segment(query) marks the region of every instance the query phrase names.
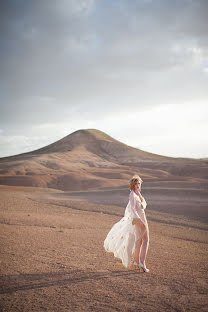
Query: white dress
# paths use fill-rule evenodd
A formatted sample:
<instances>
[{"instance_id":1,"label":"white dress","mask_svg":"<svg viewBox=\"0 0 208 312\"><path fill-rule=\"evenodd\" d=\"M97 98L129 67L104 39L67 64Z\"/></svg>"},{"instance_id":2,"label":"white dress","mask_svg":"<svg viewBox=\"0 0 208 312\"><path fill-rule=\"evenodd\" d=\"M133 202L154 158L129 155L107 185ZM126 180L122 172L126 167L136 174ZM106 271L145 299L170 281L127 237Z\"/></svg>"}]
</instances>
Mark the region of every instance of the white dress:
<instances>
[{"instance_id":1,"label":"white dress","mask_svg":"<svg viewBox=\"0 0 208 312\"><path fill-rule=\"evenodd\" d=\"M147 204L143 196L141 201L139 196L132 190L129 196L129 201L127 205L125 211L124 216L119 222L115 223L107 235L104 241L104 249L108 252L112 252L116 258L120 258L124 266L127 270L132 264L134 260L136 248L139 242L142 238L145 232L148 231L148 225L144 209L146 209ZM140 227L132 224L132 220L139 217L145 226L143 232Z\"/></svg>"}]
</instances>

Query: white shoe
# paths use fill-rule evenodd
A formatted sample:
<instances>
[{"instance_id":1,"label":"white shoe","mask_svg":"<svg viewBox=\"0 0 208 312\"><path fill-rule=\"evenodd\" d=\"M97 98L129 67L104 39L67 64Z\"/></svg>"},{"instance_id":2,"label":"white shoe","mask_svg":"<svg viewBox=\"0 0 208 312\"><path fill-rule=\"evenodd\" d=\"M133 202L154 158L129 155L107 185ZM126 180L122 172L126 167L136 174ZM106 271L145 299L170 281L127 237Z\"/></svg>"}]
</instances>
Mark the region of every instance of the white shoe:
<instances>
[{"instance_id":1,"label":"white shoe","mask_svg":"<svg viewBox=\"0 0 208 312\"><path fill-rule=\"evenodd\" d=\"M143 272L149 272L149 268L148 270L145 265L140 262L139 265L138 263L139 268L143 270Z\"/></svg>"}]
</instances>

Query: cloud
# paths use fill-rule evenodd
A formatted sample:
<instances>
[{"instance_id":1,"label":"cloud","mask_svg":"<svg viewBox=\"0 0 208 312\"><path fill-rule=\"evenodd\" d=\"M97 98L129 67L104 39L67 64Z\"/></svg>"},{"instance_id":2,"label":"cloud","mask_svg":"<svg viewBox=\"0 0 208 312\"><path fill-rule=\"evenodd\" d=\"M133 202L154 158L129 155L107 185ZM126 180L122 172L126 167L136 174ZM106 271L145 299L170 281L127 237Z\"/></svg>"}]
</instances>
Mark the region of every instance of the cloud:
<instances>
[{"instance_id":1,"label":"cloud","mask_svg":"<svg viewBox=\"0 0 208 312\"><path fill-rule=\"evenodd\" d=\"M24 135L24 130L35 135L34 129L39 126L47 124L61 124L68 125L68 133L75 120L78 128L80 117L84 114L86 118L82 122L82 128L87 128L89 124L94 124L102 116L104 120L119 113L123 116L129 111L148 112L162 105L171 105L180 106L189 102L197 104L206 102L208 97L207 82L208 40L207 36L208 2L204 0L193 1L189 0L128 1L124 0L116 1L107 0L103 1L90 0L36 1L27 0L15 1L9 0L0 2L0 41L1 45L0 58L1 73L0 82L0 123L5 135ZM53 131L52 138L56 138Z\"/></svg>"},{"instance_id":2,"label":"cloud","mask_svg":"<svg viewBox=\"0 0 208 312\"><path fill-rule=\"evenodd\" d=\"M23 128L13 136L11 131L10 135L4 136L0 134L0 157L11 155L34 150L54 142L79 129L88 128L96 128L107 133L116 139L128 145L136 147L140 149L158 154L175 157L189 157L198 158L207 157L208 153L207 140L207 122L206 117L208 113L207 103L203 103L196 105L192 102L181 105L161 105L142 112L138 110L126 110L126 112L120 112L110 113L104 116L98 115L94 118L91 113L75 114L75 118L70 123L65 121L32 125L29 130ZM22 131L28 135L21 135Z\"/></svg>"}]
</instances>

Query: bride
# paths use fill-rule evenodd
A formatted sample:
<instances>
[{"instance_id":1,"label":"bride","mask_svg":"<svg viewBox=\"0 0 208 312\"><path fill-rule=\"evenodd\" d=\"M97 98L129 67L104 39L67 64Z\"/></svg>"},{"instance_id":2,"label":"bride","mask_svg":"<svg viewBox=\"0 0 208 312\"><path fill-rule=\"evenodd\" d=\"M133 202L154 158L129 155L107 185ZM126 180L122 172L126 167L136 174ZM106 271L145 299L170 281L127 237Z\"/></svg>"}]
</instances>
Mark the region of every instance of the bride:
<instances>
[{"instance_id":1,"label":"bride","mask_svg":"<svg viewBox=\"0 0 208 312\"><path fill-rule=\"evenodd\" d=\"M121 259L124 266L127 270L133 264L137 266L145 272L149 272L146 266L145 261L149 245L149 230L147 221L145 211L147 205L145 199L140 193L141 189L142 179L137 175L132 177L130 181L130 188L129 201L127 205L125 211L124 216L119 222L115 223L107 235L104 241L104 247L107 252L112 252L114 256Z\"/></svg>"}]
</instances>

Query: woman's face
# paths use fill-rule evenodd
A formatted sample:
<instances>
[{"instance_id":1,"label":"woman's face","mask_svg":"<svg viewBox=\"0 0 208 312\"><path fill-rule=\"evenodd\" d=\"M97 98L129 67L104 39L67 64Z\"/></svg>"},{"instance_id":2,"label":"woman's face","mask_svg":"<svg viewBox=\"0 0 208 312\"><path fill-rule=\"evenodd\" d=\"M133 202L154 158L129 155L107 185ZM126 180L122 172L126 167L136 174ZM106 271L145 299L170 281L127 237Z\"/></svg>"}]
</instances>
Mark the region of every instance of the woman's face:
<instances>
[{"instance_id":1,"label":"woman's face","mask_svg":"<svg viewBox=\"0 0 208 312\"><path fill-rule=\"evenodd\" d=\"M135 185L135 191L137 191L137 192L141 190L141 183L139 180Z\"/></svg>"}]
</instances>

